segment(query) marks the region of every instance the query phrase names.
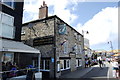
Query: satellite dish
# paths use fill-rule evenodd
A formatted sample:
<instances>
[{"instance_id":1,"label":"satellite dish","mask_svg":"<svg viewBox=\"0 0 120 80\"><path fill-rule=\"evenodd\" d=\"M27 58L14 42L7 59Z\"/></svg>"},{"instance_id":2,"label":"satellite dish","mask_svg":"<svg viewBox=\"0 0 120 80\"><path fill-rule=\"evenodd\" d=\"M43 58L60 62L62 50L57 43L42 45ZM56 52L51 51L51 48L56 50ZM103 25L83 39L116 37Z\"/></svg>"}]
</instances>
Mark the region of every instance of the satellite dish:
<instances>
[{"instance_id":1,"label":"satellite dish","mask_svg":"<svg viewBox=\"0 0 120 80\"><path fill-rule=\"evenodd\" d=\"M30 28L31 28L35 25L33 23L29 23L28 26Z\"/></svg>"}]
</instances>

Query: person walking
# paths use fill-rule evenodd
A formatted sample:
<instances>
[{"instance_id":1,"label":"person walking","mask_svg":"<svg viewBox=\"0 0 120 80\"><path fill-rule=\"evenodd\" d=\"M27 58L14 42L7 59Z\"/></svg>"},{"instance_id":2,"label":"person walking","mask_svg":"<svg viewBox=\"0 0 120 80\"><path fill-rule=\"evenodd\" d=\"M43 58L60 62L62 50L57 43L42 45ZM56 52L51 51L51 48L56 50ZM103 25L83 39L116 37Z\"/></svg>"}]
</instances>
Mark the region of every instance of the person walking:
<instances>
[{"instance_id":1,"label":"person walking","mask_svg":"<svg viewBox=\"0 0 120 80\"><path fill-rule=\"evenodd\" d=\"M119 65L116 59L114 59L112 63L113 69L113 77L114 77L118 78L119 76Z\"/></svg>"},{"instance_id":2,"label":"person walking","mask_svg":"<svg viewBox=\"0 0 120 80\"><path fill-rule=\"evenodd\" d=\"M88 66L88 60L86 60L85 63L85 68L89 67Z\"/></svg>"},{"instance_id":3,"label":"person walking","mask_svg":"<svg viewBox=\"0 0 120 80\"><path fill-rule=\"evenodd\" d=\"M99 65L101 69L103 64L102 61L102 60L99 59Z\"/></svg>"},{"instance_id":4,"label":"person walking","mask_svg":"<svg viewBox=\"0 0 120 80\"><path fill-rule=\"evenodd\" d=\"M88 62L88 66L91 67L91 62L89 58Z\"/></svg>"}]
</instances>

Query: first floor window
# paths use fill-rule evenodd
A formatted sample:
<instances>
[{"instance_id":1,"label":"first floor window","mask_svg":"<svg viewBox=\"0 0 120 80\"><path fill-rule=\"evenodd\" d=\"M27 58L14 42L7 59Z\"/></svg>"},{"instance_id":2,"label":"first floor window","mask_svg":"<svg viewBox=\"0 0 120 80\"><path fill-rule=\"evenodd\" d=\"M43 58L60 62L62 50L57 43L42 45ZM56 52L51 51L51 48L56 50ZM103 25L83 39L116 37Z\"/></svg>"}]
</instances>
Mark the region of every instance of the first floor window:
<instances>
[{"instance_id":1,"label":"first floor window","mask_svg":"<svg viewBox=\"0 0 120 80\"><path fill-rule=\"evenodd\" d=\"M15 1L13 0L2 0L3 4L4 4L12 8L15 8Z\"/></svg>"},{"instance_id":2,"label":"first floor window","mask_svg":"<svg viewBox=\"0 0 120 80\"><path fill-rule=\"evenodd\" d=\"M1 32L0 30L1 34L0 32L0 37L10 38L13 39L15 34L14 20L14 17L9 15L2 12L0 12L0 28Z\"/></svg>"},{"instance_id":3,"label":"first floor window","mask_svg":"<svg viewBox=\"0 0 120 80\"><path fill-rule=\"evenodd\" d=\"M63 44L64 50L65 55L68 51L68 42L67 41Z\"/></svg>"}]
</instances>

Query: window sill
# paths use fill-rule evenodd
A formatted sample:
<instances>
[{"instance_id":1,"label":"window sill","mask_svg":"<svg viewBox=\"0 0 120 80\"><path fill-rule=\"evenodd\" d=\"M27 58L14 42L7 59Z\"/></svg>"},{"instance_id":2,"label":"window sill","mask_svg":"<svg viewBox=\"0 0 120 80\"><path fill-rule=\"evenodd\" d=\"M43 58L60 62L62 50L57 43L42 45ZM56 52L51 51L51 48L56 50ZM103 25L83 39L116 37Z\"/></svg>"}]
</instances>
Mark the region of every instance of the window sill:
<instances>
[{"instance_id":1,"label":"window sill","mask_svg":"<svg viewBox=\"0 0 120 80\"><path fill-rule=\"evenodd\" d=\"M71 68L67 68L65 69L61 69L61 71L67 70Z\"/></svg>"}]
</instances>

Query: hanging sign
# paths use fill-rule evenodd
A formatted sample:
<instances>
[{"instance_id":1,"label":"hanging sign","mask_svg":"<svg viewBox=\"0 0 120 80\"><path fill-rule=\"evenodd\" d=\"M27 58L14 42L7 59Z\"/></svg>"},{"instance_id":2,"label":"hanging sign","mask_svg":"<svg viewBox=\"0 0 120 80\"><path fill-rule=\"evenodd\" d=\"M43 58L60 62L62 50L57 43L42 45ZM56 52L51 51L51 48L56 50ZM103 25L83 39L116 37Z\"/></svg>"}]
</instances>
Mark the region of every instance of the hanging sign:
<instances>
[{"instance_id":1,"label":"hanging sign","mask_svg":"<svg viewBox=\"0 0 120 80\"><path fill-rule=\"evenodd\" d=\"M60 24L58 27L59 30L58 31L60 35L62 35L66 34L66 24Z\"/></svg>"}]
</instances>

